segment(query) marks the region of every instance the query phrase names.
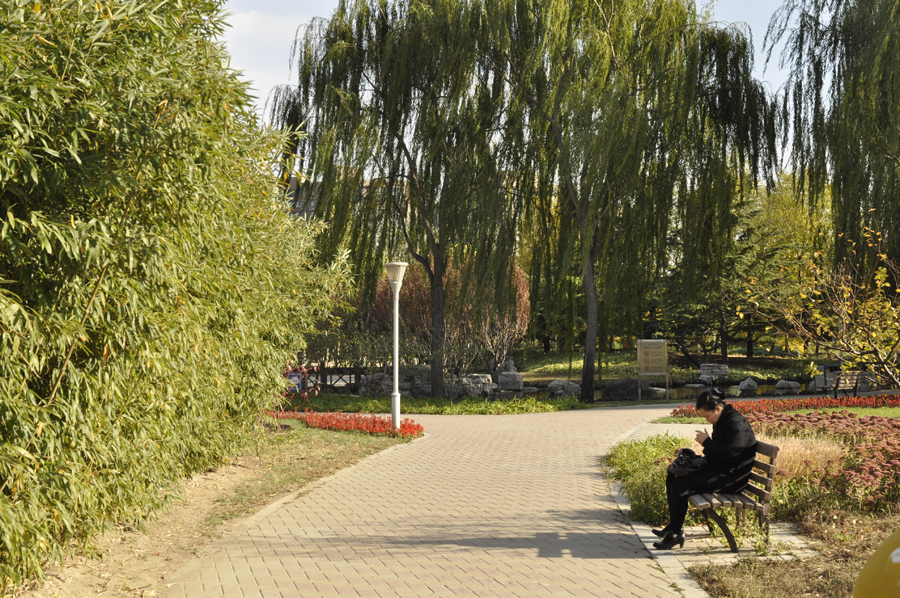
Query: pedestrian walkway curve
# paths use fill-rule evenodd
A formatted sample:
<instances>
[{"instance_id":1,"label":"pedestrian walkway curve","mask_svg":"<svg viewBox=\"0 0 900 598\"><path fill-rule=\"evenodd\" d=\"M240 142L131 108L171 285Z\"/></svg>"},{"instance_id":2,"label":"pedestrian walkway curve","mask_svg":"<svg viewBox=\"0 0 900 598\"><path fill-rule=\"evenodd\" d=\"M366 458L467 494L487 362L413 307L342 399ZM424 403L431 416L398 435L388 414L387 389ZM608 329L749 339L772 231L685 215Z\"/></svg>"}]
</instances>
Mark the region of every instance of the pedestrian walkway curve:
<instances>
[{"instance_id":1,"label":"pedestrian walkway curve","mask_svg":"<svg viewBox=\"0 0 900 598\"><path fill-rule=\"evenodd\" d=\"M659 568L617 507L600 472L600 460L616 439L639 425L672 411L669 405L504 416L413 416L425 426L428 437L384 451L267 509L241 529L223 538L160 592L168 598L226 597L437 596L528 597L597 596L624 597L680 596L665 573Z\"/></svg>"}]
</instances>

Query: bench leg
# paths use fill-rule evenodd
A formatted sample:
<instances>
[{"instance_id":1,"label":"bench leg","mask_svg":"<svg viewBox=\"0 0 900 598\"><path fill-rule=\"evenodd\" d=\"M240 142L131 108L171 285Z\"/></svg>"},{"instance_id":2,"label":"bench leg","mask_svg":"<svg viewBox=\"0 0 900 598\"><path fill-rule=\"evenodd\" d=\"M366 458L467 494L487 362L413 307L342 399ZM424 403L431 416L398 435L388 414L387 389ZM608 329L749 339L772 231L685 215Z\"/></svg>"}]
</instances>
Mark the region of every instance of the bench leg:
<instances>
[{"instance_id":1,"label":"bench leg","mask_svg":"<svg viewBox=\"0 0 900 598\"><path fill-rule=\"evenodd\" d=\"M769 544L769 523L767 515L760 511L759 514L759 524L760 528L765 530L766 543Z\"/></svg>"},{"instance_id":2,"label":"bench leg","mask_svg":"<svg viewBox=\"0 0 900 598\"><path fill-rule=\"evenodd\" d=\"M739 551L734 537L725 521L712 509L707 509L703 512L717 524L725 536L730 548L731 552L736 553Z\"/></svg>"}]
</instances>

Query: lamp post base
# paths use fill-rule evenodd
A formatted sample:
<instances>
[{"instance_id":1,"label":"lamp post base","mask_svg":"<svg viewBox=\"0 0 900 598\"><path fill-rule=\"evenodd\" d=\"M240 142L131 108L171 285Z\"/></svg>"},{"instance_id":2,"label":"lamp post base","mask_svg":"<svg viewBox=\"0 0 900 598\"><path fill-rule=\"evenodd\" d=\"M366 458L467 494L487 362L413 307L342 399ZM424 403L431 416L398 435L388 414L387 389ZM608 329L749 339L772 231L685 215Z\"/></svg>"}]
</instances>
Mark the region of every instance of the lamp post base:
<instances>
[{"instance_id":1,"label":"lamp post base","mask_svg":"<svg viewBox=\"0 0 900 598\"><path fill-rule=\"evenodd\" d=\"M400 396L401 396L399 392L394 392L391 396L392 420L392 426L394 430L399 429L400 423Z\"/></svg>"}]
</instances>

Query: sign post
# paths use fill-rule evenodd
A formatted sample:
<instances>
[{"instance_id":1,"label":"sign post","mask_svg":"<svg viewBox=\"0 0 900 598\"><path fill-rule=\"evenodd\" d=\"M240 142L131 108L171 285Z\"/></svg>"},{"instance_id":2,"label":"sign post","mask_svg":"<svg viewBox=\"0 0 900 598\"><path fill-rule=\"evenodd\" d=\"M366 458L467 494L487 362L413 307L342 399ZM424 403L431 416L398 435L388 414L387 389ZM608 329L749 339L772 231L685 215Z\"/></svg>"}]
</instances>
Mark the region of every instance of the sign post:
<instances>
[{"instance_id":1,"label":"sign post","mask_svg":"<svg viewBox=\"0 0 900 598\"><path fill-rule=\"evenodd\" d=\"M641 376L652 375L665 375L666 379L666 395L668 398L669 388L669 383L667 365L667 341L664 339L641 339L637 341L638 367L638 394L639 402L641 399Z\"/></svg>"}]
</instances>

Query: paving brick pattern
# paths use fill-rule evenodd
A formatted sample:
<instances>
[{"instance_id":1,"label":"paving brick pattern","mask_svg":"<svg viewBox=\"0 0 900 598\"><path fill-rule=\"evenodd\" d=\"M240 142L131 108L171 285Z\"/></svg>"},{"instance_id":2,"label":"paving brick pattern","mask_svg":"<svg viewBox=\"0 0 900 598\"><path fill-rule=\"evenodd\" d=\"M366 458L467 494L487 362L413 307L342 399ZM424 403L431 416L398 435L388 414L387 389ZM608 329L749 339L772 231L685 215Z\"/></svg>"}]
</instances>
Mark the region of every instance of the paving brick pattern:
<instances>
[{"instance_id":1,"label":"paving brick pattern","mask_svg":"<svg viewBox=\"0 0 900 598\"><path fill-rule=\"evenodd\" d=\"M671 581L654 561L617 508L599 471L599 461L614 440L631 429L671 410L670 405L633 408L601 409L513 416L415 416L429 434L427 438L380 453L285 502L239 532L225 537L160 593L168 598L225 597L367 596L378 597L412 596L554 597L575 596L633 597L679 596Z\"/></svg>"}]
</instances>

